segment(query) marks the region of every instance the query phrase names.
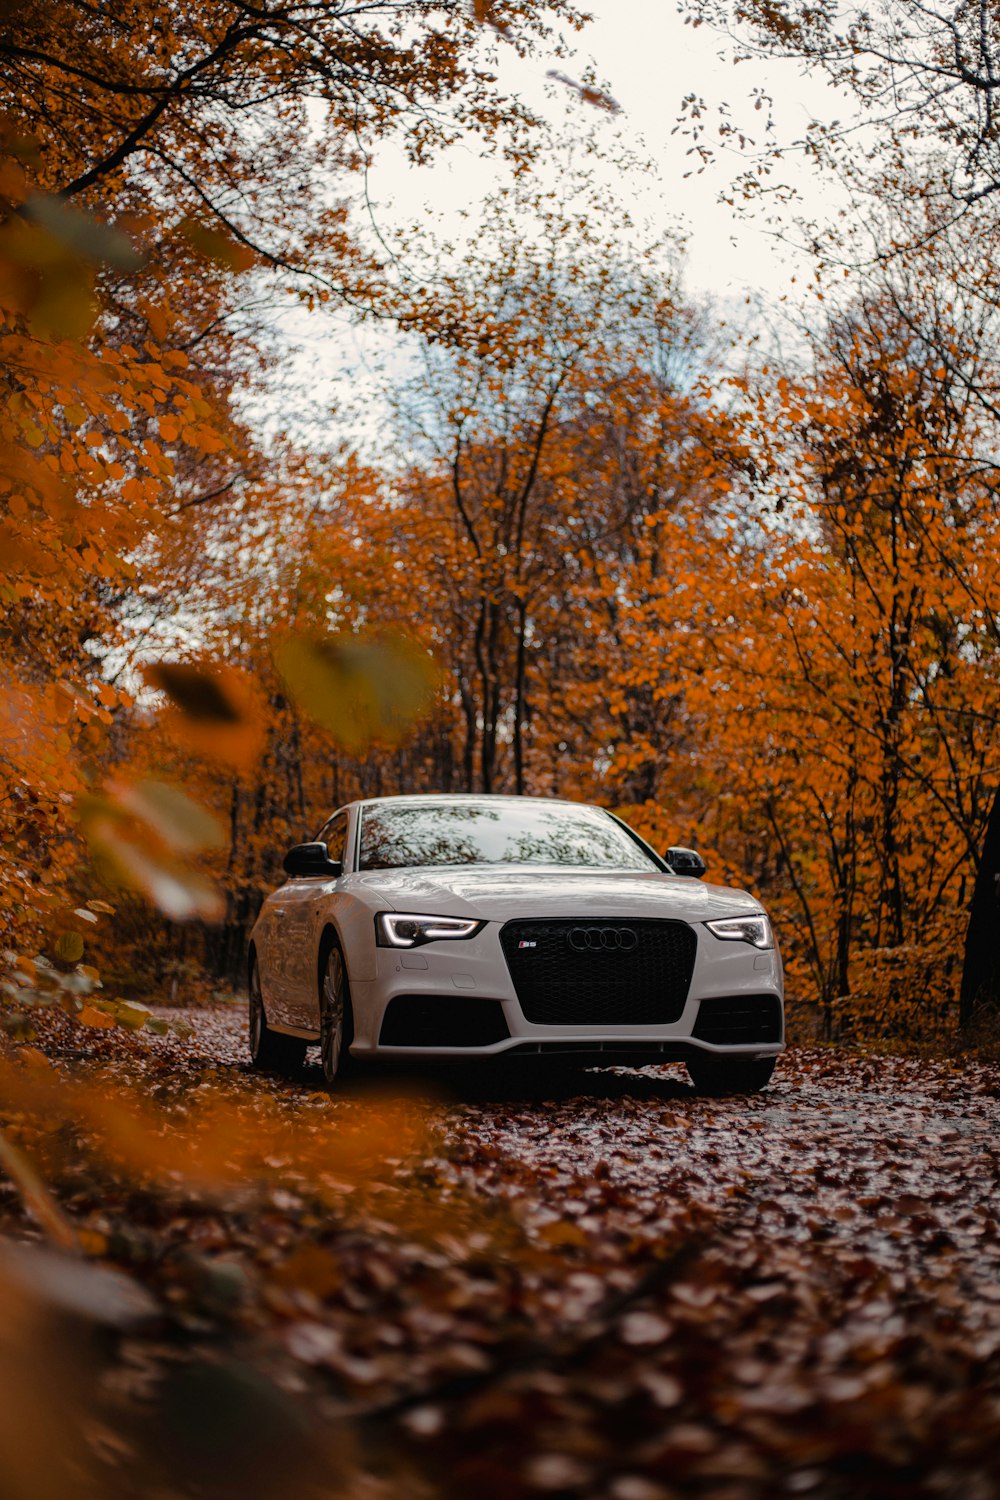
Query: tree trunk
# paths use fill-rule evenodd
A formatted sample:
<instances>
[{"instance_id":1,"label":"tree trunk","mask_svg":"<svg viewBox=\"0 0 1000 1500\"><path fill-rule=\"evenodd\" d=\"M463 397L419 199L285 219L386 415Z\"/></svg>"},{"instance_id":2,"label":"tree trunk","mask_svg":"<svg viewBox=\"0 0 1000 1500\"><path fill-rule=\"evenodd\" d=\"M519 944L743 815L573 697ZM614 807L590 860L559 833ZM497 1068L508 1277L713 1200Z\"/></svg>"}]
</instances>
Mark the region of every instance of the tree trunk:
<instances>
[{"instance_id":1,"label":"tree trunk","mask_svg":"<svg viewBox=\"0 0 1000 1500\"><path fill-rule=\"evenodd\" d=\"M475 783L476 715L476 707L473 695L462 680L460 684L460 694L464 721L463 768L463 791L472 792L476 790Z\"/></svg>"},{"instance_id":2,"label":"tree trunk","mask_svg":"<svg viewBox=\"0 0 1000 1500\"><path fill-rule=\"evenodd\" d=\"M973 893L966 939L960 1006L960 1022L963 1027L968 1025L976 1014L1000 1015L1000 790L994 798Z\"/></svg>"},{"instance_id":3,"label":"tree trunk","mask_svg":"<svg viewBox=\"0 0 1000 1500\"><path fill-rule=\"evenodd\" d=\"M514 706L513 741L515 784L515 793L522 796L525 791L524 758L524 734L527 711L525 679L526 675L526 604L520 599L517 608L517 643Z\"/></svg>"},{"instance_id":4,"label":"tree trunk","mask_svg":"<svg viewBox=\"0 0 1000 1500\"><path fill-rule=\"evenodd\" d=\"M488 601L485 617L486 624L481 652L483 697L482 704L483 719L481 741L481 790L486 793L494 791L497 753L497 739L501 688L499 663L500 609L494 601Z\"/></svg>"}]
</instances>

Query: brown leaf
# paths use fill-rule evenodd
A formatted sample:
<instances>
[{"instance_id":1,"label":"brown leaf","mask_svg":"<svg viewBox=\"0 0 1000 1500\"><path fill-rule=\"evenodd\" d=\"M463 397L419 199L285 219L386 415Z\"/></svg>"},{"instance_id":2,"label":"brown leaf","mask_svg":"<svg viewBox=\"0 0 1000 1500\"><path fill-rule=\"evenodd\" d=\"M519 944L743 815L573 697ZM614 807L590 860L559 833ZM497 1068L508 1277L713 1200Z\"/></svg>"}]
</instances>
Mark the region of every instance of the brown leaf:
<instances>
[{"instance_id":1,"label":"brown leaf","mask_svg":"<svg viewBox=\"0 0 1000 1500\"><path fill-rule=\"evenodd\" d=\"M183 221L180 227L183 235L202 256L231 270L240 271L247 269L254 264L257 258L253 251L222 231L189 218Z\"/></svg>"},{"instance_id":2,"label":"brown leaf","mask_svg":"<svg viewBox=\"0 0 1000 1500\"><path fill-rule=\"evenodd\" d=\"M175 710L169 717L169 727L194 750L209 757L246 770L258 760L264 742L265 732L255 689L246 676L218 664L205 662L161 662L145 667L144 674L150 685L166 694Z\"/></svg>"},{"instance_id":3,"label":"brown leaf","mask_svg":"<svg viewBox=\"0 0 1000 1500\"><path fill-rule=\"evenodd\" d=\"M546 76L560 83L575 92L583 102L613 115L620 113L622 106L609 94L588 82L581 83L555 69L547 70Z\"/></svg>"}]
</instances>

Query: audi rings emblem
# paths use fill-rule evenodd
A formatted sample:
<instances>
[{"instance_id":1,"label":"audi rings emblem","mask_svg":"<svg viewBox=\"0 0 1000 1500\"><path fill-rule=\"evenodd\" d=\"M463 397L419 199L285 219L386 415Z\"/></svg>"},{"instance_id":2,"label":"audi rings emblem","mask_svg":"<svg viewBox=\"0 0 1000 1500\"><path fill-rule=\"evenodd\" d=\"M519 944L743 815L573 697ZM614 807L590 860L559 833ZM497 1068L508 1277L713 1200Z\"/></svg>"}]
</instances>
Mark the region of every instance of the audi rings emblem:
<instances>
[{"instance_id":1,"label":"audi rings emblem","mask_svg":"<svg viewBox=\"0 0 1000 1500\"><path fill-rule=\"evenodd\" d=\"M567 933L567 940L571 948L578 952L591 951L611 951L630 952L638 946L638 936L633 929L626 927L595 927L574 927Z\"/></svg>"}]
</instances>

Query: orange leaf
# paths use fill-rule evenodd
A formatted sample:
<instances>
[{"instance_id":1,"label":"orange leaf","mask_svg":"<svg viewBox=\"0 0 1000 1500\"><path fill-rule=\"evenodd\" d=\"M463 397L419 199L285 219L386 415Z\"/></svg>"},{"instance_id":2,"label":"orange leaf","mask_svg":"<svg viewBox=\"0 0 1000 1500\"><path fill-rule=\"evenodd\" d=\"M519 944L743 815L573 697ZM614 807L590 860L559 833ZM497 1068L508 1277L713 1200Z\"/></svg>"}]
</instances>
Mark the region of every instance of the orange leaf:
<instances>
[{"instance_id":1,"label":"orange leaf","mask_svg":"<svg viewBox=\"0 0 1000 1500\"><path fill-rule=\"evenodd\" d=\"M86 1026L96 1028L113 1028L115 1024L113 1017L86 1004L76 1017L79 1023Z\"/></svg>"}]
</instances>

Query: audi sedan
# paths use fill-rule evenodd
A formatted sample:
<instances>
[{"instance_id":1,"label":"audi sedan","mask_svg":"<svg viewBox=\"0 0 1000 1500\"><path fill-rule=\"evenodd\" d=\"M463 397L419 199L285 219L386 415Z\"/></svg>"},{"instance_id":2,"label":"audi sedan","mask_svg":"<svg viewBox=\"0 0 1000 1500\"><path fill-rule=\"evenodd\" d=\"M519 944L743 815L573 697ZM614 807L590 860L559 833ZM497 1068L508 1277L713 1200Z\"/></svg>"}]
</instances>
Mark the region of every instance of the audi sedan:
<instances>
[{"instance_id":1,"label":"audi sedan","mask_svg":"<svg viewBox=\"0 0 1000 1500\"><path fill-rule=\"evenodd\" d=\"M381 797L353 803L335 813L311 842L293 847L283 862L288 878L264 903L251 935L249 954L249 1035L256 1067L281 1071L301 1065L307 1046L318 1044L325 1078L333 1086L357 1062L380 1059L458 1060L547 1056L589 1067L684 1061L696 1087L707 1092L750 1092L766 1086L783 1045L783 975L771 925L759 901L744 891L700 882L705 866L695 851L676 848L661 856L622 821L602 808L553 799L477 795Z\"/></svg>"}]
</instances>

